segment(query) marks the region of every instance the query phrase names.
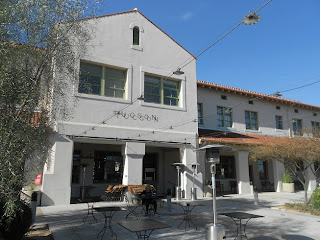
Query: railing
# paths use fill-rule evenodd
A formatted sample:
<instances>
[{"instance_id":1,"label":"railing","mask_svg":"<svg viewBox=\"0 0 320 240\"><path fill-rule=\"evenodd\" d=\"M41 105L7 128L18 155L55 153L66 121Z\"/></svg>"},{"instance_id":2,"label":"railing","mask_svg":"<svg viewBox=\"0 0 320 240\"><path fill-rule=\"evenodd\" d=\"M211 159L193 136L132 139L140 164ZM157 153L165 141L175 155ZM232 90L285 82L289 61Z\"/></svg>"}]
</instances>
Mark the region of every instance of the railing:
<instances>
[{"instance_id":1,"label":"railing","mask_svg":"<svg viewBox=\"0 0 320 240\"><path fill-rule=\"evenodd\" d=\"M21 191L20 192L20 200L26 204L26 205L30 205L31 201L31 196L30 196L25 193Z\"/></svg>"}]
</instances>

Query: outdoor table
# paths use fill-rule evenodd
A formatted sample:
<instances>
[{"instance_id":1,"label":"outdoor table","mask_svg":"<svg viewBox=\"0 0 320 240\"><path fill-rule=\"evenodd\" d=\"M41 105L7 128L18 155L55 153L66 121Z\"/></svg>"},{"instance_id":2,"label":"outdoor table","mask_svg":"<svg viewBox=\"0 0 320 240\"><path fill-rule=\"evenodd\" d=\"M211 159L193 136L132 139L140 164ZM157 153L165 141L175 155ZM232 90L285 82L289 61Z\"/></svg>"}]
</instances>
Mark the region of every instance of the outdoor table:
<instances>
[{"instance_id":1,"label":"outdoor table","mask_svg":"<svg viewBox=\"0 0 320 240\"><path fill-rule=\"evenodd\" d=\"M127 229L132 232L135 232L139 240L140 239L149 239L152 232L156 229L168 228L172 226L170 226L161 222L151 219L136 219L138 220L131 221L127 221L119 222L118 224L123 227ZM149 233L147 232L150 231Z\"/></svg>"},{"instance_id":2,"label":"outdoor table","mask_svg":"<svg viewBox=\"0 0 320 240\"><path fill-rule=\"evenodd\" d=\"M85 198L83 199L79 199L77 200L81 203L86 203L87 205L87 215L83 218L83 222L85 223L87 219L91 214L95 222L97 222L97 220L95 216L94 215L93 210L95 202L95 199L93 198Z\"/></svg>"},{"instance_id":3,"label":"outdoor table","mask_svg":"<svg viewBox=\"0 0 320 240\"><path fill-rule=\"evenodd\" d=\"M244 237L247 239L246 232L245 233L246 226L250 219L255 218L260 218L265 216L263 216L257 215L244 212L228 212L226 213L219 213L219 215L222 215L230 217L235 223L237 227L237 233L235 238L236 240L239 236L241 240L243 236ZM246 220L246 221L243 225L242 220ZM239 220L239 222L235 221L238 220ZM243 228L243 232L242 230Z\"/></svg>"},{"instance_id":4,"label":"outdoor table","mask_svg":"<svg viewBox=\"0 0 320 240\"><path fill-rule=\"evenodd\" d=\"M102 212L103 215L105 219L105 221L103 229L97 234L97 238L99 237L100 233L104 232L103 233L101 237L101 239L102 239L104 235L107 228L109 228L110 231L112 235L111 236L115 235L117 240L117 236L116 234L113 230L111 225L112 219L115 213L119 211L126 211L126 208L120 207L95 207L94 210L98 212Z\"/></svg>"},{"instance_id":5,"label":"outdoor table","mask_svg":"<svg viewBox=\"0 0 320 240\"><path fill-rule=\"evenodd\" d=\"M184 217L182 221L179 225L178 228L185 222L185 232L187 228L187 225L190 229L190 223L194 226L197 231L197 227L193 222L191 216L192 210L197 206L206 206L202 204L194 201L175 201L171 203L173 203L178 205L181 206L184 212Z\"/></svg>"}]
</instances>

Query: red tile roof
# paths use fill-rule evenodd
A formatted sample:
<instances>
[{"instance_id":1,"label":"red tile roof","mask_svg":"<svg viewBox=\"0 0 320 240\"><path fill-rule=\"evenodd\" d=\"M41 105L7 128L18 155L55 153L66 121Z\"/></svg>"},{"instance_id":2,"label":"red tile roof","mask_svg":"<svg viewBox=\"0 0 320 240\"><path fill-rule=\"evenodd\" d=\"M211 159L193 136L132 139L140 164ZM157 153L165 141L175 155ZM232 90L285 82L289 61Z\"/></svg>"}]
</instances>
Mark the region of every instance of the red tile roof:
<instances>
[{"instance_id":1,"label":"red tile roof","mask_svg":"<svg viewBox=\"0 0 320 240\"><path fill-rule=\"evenodd\" d=\"M80 19L81 21L93 19L97 19L101 18L114 16L119 15L134 13L136 12L140 14L147 20L162 32L166 35L173 41L188 53L195 59L197 58L187 50L181 45L177 42L165 32L160 28L144 15L139 11L136 9L134 9L132 10L116 13L108 14L99 16L91 17L84 18Z\"/></svg>"},{"instance_id":2,"label":"red tile roof","mask_svg":"<svg viewBox=\"0 0 320 240\"><path fill-rule=\"evenodd\" d=\"M302 103L300 101L296 101L284 98L278 97L271 95L264 94L246 90L241 89L222 85L214 83L211 83L203 81L198 80L197 83L198 86L210 88L215 90L237 94L254 98L277 102L285 104L293 104L296 106L310 109L320 111L320 107L318 106L311 105Z\"/></svg>"}]
</instances>

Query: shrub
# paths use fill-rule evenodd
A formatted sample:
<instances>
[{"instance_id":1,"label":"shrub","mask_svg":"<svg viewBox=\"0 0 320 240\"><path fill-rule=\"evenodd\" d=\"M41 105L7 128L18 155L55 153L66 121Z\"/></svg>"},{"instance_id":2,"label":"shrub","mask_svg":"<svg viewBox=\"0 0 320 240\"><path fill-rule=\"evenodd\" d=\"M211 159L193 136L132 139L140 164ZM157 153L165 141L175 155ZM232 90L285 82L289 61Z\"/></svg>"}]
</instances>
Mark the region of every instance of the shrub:
<instances>
[{"instance_id":1,"label":"shrub","mask_svg":"<svg viewBox=\"0 0 320 240\"><path fill-rule=\"evenodd\" d=\"M4 211L4 209L5 205L4 202L0 203L0 217L1 215L0 224L0 232L3 236L5 240L18 240L22 238L29 229L32 223L32 213L30 208L22 202L17 202L16 206L13 208L17 209L14 216L5 216Z\"/></svg>"},{"instance_id":2,"label":"shrub","mask_svg":"<svg viewBox=\"0 0 320 240\"><path fill-rule=\"evenodd\" d=\"M292 183L292 179L291 174L287 171L286 170L282 178L282 182L285 183Z\"/></svg>"},{"instance_id":3,"label":"shrub","mask_svg":"<svg viewBox=\"0 0 320 240\"><path fill-rule=\"evenodd\" d=\"M316 189L313 193L311 198L311 202L314 208L320 210L320 189Z\"/></svg>"}]
</instances>

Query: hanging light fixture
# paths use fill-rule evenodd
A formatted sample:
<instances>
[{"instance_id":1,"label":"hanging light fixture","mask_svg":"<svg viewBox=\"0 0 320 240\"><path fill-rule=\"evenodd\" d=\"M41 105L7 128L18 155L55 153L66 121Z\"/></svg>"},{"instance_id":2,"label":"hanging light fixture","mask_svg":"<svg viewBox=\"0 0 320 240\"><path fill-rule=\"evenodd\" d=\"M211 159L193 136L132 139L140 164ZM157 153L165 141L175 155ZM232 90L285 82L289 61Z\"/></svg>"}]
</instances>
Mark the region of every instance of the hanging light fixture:
<instances>
[{"instance_id":1,"label":"hanging light fixture","mask_svg":"<svg viewBox=\"0 0 320 240\"><path fill-rule=\"evenodd\" d=\"M173 74L178 75L178 76L184 74L183 70L182 72L180 68L177 69L177 70L173 72Z\"/></svg>"},{"instance_id":2,"label":"hanging light fixture","mask_svg":"<svg viewBox=\"0 0 320 240\"><path fill-rule=\"evenodd\" d=\"M246 25L251 25L255 24L260 21L261 18L260 15L259 15L254 12L249 14L243 18L242 23L244 23Z\"/></svg>"}]
</instances>

